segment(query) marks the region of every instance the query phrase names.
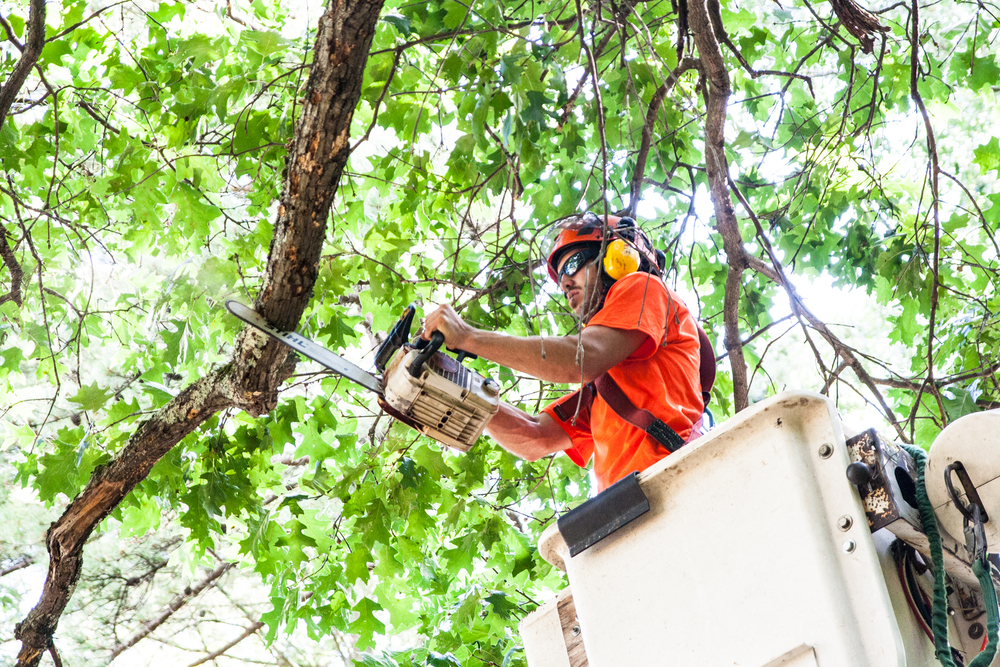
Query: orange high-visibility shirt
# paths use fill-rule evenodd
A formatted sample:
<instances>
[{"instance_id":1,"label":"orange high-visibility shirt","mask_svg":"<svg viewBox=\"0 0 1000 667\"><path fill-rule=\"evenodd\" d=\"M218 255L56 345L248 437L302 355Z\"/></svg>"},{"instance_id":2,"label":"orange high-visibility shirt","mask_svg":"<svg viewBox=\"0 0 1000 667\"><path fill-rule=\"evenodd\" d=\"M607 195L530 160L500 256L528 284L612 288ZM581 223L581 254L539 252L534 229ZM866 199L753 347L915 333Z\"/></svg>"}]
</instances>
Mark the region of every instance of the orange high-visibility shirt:
<instances>
[{"instance_id":1,"label":"orange high-visibility shirt","mask_svg":"<svg viewBox=\"0 0 1000 667\"><path fill-rule=\"evenodd\" d=\"M657 277L646 273L632 273L615 282L607 294L603 308L593 316L586 326L598 325L617 329L642 331L648 337L632 355L611 369L609 373L636 407L650 411L685 439L704 411L700 382L699 340L696 322L683 301ZM543 408L563 429L574 443L566 452L575 463L585 467L593 456L599 492L634 471L641 471L668 455L669 451L638 428L622 420L600 396L596 396L589 411L580 411L574 420L576 394L572 393ZM561 404L570 417L565 421L559 419L553 409Z\"/></svg>"}]
</instances>

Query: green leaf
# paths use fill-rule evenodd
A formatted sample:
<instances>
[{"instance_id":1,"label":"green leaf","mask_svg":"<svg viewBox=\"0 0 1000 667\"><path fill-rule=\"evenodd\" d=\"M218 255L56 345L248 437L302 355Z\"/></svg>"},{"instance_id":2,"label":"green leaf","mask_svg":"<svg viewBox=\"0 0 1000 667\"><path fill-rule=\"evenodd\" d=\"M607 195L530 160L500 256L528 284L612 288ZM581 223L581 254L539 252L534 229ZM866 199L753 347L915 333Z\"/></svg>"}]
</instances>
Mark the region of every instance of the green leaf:
<instances>
[{"instance_id":1,"label":"green leaf","mask_svg":"<svg viewBox=\"0 0 1000 667\"><path fill-rule=\"evenodd\" d=\"M975 156L973 162L979 165L984 175L989 171L996 170L1000 173L1000 141L995 135L988 143L978 146L973 152Z\"/></svg>"},{"instance_id":2,"label":"green leaf","mask_svg":"<svg viewBox=\"0 0 1000 667\"><path fill-rule=\"evenodd\" d=\"M374 636L385 632L385 625L375 616L375 612L382 611L382 607L376 602L366 597L360 600L351 610L359 614L358 618L348 625L348 631L358 635L357 647L362 650L373 645Z\"/></svg>"},{"instance_id":3,"label":"green leaf","mask_svg":"<svg viewBox=\"0 0 1000 667\"><path fill-rule=\"evenodd\" d=\"M952 387L942 394L942 399L950 421L953 421L965 415L979 411L974 396L970 391L956 387Z\"/></svg>"},{"instance_id":4,"label":"green leaf","mask_svg":"<svg viewBox=\"0 0 1000 667\"><path fill-rule=\"evenodd\" d=\"M111 396L112 392L98 386L96 381L88 385L82 385L77 393L73 397L66 399L72 402L76 403L84 410L95 411L100 410Z\"/></svg>"},{"instance_id":5,"label":"green leaf","mask_svg":"<svg viewBox=\"0 0 1000 667\"><path fill-rule=\"evenodd\" d=\"M411 32L411 23L408 17L399 15L391 14L382 17L382 20L392 25L404 36L409 36Z\"/></svg>"}]
</instances>

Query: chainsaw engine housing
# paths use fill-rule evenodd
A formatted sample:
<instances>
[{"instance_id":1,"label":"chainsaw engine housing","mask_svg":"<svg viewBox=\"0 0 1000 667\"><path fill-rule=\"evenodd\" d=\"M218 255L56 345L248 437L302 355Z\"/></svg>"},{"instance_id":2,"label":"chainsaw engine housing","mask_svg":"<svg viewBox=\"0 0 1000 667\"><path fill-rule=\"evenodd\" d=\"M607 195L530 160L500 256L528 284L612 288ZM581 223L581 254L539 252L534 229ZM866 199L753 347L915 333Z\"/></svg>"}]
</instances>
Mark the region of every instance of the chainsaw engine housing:
<instances>
[{"instance_id":1,"label":"chainsaw engine housing","mask_svg":"<svg viewBox=\"0 0 1000 667\"><path fill-rule=\"evenodd\" d=\"M418 368L416 376L410 370L420 351L406 344L393 358L384 374L384 399L390 406L414 421L425 435L456 449L467 451L478 439L489 421L499 408L500 400L498 383L471 370L443 352L435 352Z\"/></svg>"}]
</instances>

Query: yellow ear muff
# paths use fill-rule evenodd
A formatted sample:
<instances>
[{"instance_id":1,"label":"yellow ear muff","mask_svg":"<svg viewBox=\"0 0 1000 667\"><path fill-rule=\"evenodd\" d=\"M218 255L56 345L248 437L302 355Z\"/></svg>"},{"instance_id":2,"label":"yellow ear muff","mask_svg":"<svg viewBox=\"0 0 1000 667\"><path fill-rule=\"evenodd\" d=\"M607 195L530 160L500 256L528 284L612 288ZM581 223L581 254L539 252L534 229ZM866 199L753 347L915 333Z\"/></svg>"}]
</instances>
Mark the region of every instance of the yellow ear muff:
<instances>
[{"instance_id":1,"label":"yellow ear muff","mask_svg":"<svg viewBox=\"0 0 1000 667\"><path fill-rule=\"evenodd\" d=\"M604 257L603 265L606 273L615 281L627 275L638 271L640 264L640 257L639 252L628 244L622 239L616 239L608 244Z\"/></svg>"}]
</instances>

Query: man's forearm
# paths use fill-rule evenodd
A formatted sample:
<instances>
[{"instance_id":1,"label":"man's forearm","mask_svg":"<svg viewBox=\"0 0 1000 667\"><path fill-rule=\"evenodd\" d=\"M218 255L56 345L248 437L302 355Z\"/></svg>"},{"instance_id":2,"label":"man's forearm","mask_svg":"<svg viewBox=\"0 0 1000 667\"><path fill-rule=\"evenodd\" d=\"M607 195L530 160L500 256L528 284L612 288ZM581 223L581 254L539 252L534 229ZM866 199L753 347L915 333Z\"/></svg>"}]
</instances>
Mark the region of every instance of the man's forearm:
<instances>
[{"instance_id":1,"label":"man's forearm","mask_svg":"<svg viewBox=\"0 0 1000 667\"><path fill-rule=\"evenodd\" d=\"M551 337L534 336L522 337L476 329L460 318L452 307L445 305L430 312L425 319L424 337L429 339L431 332L442 331L448 347L460 349L545 381L563 383L589 382L619 363L635 352L648 337L639 330L627 330L598 326L587 326L579 336Z\"/></svg>"},{"instance_id":2,"label":"man's forearm","mask_svg":"<svg viewBox=\"0 0 1000 667\"><path fill-rule=\"evenodd\" d=\"M564 450L571 446L572 442L567 434L545 413L535 416L530 415L506 403L501 403L500 409L487 426L487 434L499 443L504 449L521 458L533 461L549 454Z\"/></svg>"},{"instance_id":3,"label":"man's forearm","mask_svg":"<svg viewBox=\"0 0 1000 667\"><path fill-rule=\"evenodd\" d=\"M475 330L466 344L467 351L517 371L548 382L565 383L577 383L591 381L589 370L595 365L596 359L588 360L588 356L596 357L596 353L589 355L585 346L579 343L579 337L562 337L540 336L520 337L491 331Z\"/></svg>"}]
</instances>

